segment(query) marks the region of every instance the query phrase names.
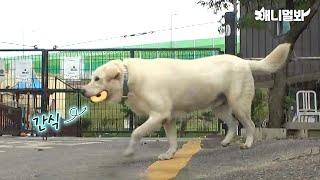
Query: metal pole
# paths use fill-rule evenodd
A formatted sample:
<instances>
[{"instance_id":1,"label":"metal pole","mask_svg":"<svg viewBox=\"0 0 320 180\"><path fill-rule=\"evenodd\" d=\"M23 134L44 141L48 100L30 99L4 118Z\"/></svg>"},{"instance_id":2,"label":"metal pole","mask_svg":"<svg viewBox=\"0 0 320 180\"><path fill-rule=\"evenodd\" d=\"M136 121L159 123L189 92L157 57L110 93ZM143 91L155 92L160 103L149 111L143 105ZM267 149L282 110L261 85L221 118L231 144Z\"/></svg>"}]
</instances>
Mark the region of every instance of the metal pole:
<instances>
[{"instance_id":1,"label":"metal pole","mask_svg":"<svg viewBox=\"0 0 320 180\"><path fill-rule=\"evenodd\" d=\"M132 132L134 128L134 116L133 112L129 109L129 131ZM134 50L130 50L130 58L134 58L135 52L134 54Z\"/></svg>"},{"instance_id":2,"label":"metal pole","mask_svg":"<svg viewBox=\"0 0 320 180\"><path fill-rule=\"evenodd\" d=\"M48 50L42 50L42 74L41 78L42 84L41 103L41 111L42 113L47 112L48 102L49 95L48 94Z\"/></svg>"},{"instance_id":3,"label":"metal pole","mask_svg":"<svg viewBox=\"0 0 320 180\"><path fill-rule=\"evenodd\" d=\"M135 53L134 50L130 50L130 58L134 58Z\"/></svg>"},{"instance_id":4,"label":"metal pole","mask_svg":"<svg viewBox=\"0 0 320 180\"><path fill-rule=\"evenodd\" d=\"M235 55L237 55L237 0L233 0L234 11L235 17L234 25L235 29Z\"/></svg>"},{"instance_id":5,"label":"metal pole","mask_svg":"<svg viewBox=\"0 0 320 180\"><path fill-rule=\"evenodd\" d=\"M81 137L82 136L81 125L81 120L82 120L80 115L79 121L78 121L75 126L76 130L76 135L77 137ZM79 109L81 109L81 100L80 93L78 90L77 95L78 104L77 102L78 108Z\"/></svg>"},{"instance_id":6,"label":"metal pole","mask_svg":"<svg viewBox=\"0 0 320 180\"><path fill-rule=\"evenodd\" d=\"M225 52L226 54L230 54L234 55L236 54L235 45L235 37L236 33L235 22L235 16L234 12L226 12L225 15L225 30L226 28L225 37Z\"/></svg>"}]
</instances>

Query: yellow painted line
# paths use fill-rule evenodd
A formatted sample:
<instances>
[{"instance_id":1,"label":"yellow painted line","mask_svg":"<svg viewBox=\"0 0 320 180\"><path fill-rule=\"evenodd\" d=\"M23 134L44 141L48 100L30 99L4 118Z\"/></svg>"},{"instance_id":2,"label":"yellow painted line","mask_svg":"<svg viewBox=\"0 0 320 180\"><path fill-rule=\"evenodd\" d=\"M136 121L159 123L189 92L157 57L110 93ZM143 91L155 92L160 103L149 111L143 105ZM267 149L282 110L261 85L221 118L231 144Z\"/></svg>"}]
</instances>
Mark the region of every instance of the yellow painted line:
<instances>
[{"instance_id":1,"label":"yellow painted line","mask_svg":"<svg viewBox=\"0 0 320 180\"><path fill-rule=\"evenodd\" d=\"M182 148L177 151L173 158L174 159L167 160L157 161L148 167L145 177L150 180L165 180L174 179L182 168L185 167L193 155L197 153L201 148L200 143L201 145L201 140L192 140L183 145Z\"/></svg>"}]
</instances>

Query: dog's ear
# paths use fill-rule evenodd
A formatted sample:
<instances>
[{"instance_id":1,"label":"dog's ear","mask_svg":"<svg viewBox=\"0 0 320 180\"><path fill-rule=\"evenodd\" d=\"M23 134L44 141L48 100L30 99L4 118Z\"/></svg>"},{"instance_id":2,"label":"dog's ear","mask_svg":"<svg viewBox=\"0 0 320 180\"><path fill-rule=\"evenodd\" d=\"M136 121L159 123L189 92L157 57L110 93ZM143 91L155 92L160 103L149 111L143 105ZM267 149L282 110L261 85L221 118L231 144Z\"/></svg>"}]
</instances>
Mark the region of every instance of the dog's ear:
<instances>
[{"instance_id":1,"label":"dog's ear","mask_svg":"<svg viewBox=\"0 0 320 180\"><path fill-rule=\"evenodd\" d=\"M120 79L120 72L119 71L117 72L116 73L113 78L114 79Z\"/></svg>"},{"instance_id":2,"label":"dog's ear","mask_svg":"<svg viewBox=\"0 0 320 180\"><path fill-rule=\"evenodd\" d=\"M109 81L114 80L119 80L120 78L120 71L117 66L113 66L113 67L107 69L107 75L106 79Z\"/></svg>"}]
</instances>

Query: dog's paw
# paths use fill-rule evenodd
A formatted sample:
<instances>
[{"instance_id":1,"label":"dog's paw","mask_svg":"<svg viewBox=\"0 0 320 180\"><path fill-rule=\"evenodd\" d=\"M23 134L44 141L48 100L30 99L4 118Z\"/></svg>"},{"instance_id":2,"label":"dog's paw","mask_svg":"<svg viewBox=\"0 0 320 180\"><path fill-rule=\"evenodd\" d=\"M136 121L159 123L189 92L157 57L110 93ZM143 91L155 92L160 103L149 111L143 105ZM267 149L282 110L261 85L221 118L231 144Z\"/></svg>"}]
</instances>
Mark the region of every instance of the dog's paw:
<instances>
[{"instance_id":1,"label":"dog's paw","mask_svg":"<svg viewBox=\"0 0 320 180\"><path fill-rule=\"evenodd\" d=\"M164 154L160 154L158 157L159 160L168 160L173 158L173 153L163 153Z\"/></svg>"},{"instance_id":2,"label":"dog's paw","mask_svg":"<svg viewBox=\"0 0 320 180\"><path fill-rule=\"evenodd\" d=\"M249 146L245 144L241 144L240 147L240 149L249 149L250 147Z\"/></svg>"},{"instance_id":3,"label":"dog's paw","mask_svg":"<svg viewBox=\"0 0 320 180\"><path fill-rule=\"evenodd\" d=\"M130 148L129 148L125 150L123 154L124 156L129 157L134 155L134 150Z\"/></svg>"},{"instance_id":4,"label":"dog's paw","mask_svg":"<svg viewBox=\"0 0 320 180\"><path fill-rule=\"evenodd\" d=\"M226 147L230 145L230 142L226 142L222 141L221 144L223 147Z\"/></svg>"}]
</instances>

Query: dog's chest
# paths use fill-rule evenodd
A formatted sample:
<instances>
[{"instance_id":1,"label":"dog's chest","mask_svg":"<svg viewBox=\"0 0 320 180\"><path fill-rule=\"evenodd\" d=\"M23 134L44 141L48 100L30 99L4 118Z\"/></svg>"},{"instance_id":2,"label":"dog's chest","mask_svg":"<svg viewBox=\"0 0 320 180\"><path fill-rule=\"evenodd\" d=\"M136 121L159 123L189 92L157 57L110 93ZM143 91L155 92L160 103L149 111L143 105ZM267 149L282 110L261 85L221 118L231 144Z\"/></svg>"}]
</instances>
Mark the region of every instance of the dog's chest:
<instances>
[{"instance_id":1,"label":"dog's chest","mask_svg":"<svg viewBox=\"0 0 320 180\"><path fill-rule=\"evenodd\" d=\"M141 99L141 97L140 97L135 94L131 92L129 92L128 95L127 105L129 106L132 111L138 115L148 115L150 110L150 109L146 102Z\"/></svg>"}]
</instances>

